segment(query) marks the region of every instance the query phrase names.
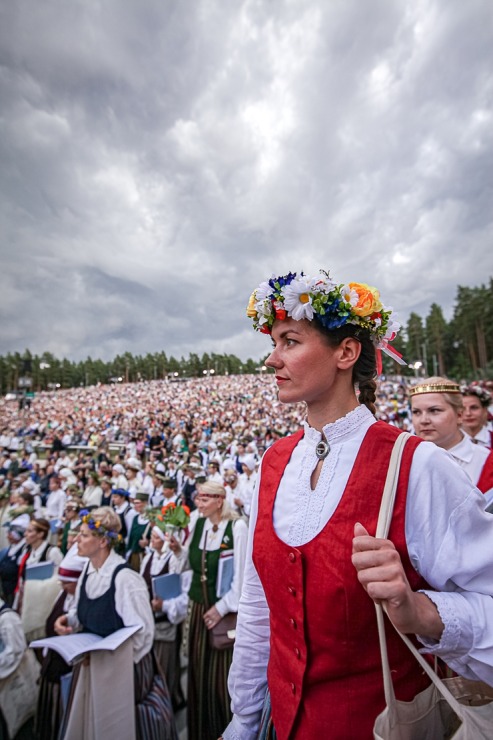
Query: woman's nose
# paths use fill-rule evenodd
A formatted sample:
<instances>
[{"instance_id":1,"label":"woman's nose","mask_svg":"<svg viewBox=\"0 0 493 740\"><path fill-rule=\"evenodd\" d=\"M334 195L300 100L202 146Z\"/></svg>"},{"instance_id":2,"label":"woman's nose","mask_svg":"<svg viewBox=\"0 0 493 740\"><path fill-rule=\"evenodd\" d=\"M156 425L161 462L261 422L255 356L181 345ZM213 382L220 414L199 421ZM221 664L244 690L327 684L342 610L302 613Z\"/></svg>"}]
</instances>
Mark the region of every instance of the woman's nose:
<instances>
[{"instance_id":1,"label":"woman's nose","mask_svg":"<svg viewBox=\"0 0 493 740\"><path fill-rule=\"evenodd\" d=\"M266 367L279 367L281 363L279 357L276 352L276 348L274 348L264 363Z\"/></svg>"}]
</instances>

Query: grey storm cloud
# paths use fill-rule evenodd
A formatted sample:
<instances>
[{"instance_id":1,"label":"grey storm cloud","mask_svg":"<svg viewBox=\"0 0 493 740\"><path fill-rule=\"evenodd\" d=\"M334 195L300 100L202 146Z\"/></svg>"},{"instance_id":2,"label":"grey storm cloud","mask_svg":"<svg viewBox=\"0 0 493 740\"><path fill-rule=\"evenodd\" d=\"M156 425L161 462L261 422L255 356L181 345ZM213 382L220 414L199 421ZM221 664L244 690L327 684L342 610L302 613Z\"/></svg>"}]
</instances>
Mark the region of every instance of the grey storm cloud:
<instances>
[{"instance_id":1,"label":"grey storm cloud","mask_svg":"<svg viewBox=\"0 0 493 740\"><path fill-rule=\"evenodd\" d=\"M0 202L2 326L0 352L29 349L79 359L88 355L108 359L120 352L165 351L176 356L213 351L258 358L267 351L266 339L252 332L244 310L252 289L273 273L326 268L339 281L357 280L376 285L404 322L412 310L424 316L436 301L450 318L457 285L480 285L491 275L493 138L491 50L493 38L493 7L490 0L457 1L323 0L200 0L185 2L97 0L18 0L0 9Z\"/></svg>"}]
</instances>

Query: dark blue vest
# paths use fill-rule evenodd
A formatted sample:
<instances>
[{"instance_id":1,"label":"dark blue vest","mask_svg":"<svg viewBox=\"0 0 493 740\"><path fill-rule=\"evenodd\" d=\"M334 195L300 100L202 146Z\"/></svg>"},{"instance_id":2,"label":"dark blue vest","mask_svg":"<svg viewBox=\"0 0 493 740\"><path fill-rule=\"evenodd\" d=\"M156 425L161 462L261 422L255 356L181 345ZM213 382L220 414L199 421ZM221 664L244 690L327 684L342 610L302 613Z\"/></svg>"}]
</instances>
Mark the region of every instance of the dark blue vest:
<instances>
[{"instance_id":1,"label":"dark blue vest","mask_svg":"<svg viewBox=\"0 0 493 740\"><path fill-rule=\"evenodd\" d=\"M77 612L78 621L82 624L84 631L93 633L105 637L124 627L123 621L116 611L115 602L115 580L118 573L124 568L128 567L126 563L122 563L114 570L111 581L110 588L98 598L91 599L87 596L85 586L88 575L88 570L86 570L81 586Z\"/></svg>"},{"instance_id":2,"label":"dark blue vest","mask_svg":"<svg viewBox=\"0 0 493 740\"><path fill-rule=\"evenodd\" d=\"M24 554L24 550L20 550L13 555L8 555L8 549L6 549L3 554L3 558L0 554L0 580L3 586L4 597L9 606L12 604L13 597L17 583L19 570L19 563L20 557Z\"/></svg>"}]
</instances>

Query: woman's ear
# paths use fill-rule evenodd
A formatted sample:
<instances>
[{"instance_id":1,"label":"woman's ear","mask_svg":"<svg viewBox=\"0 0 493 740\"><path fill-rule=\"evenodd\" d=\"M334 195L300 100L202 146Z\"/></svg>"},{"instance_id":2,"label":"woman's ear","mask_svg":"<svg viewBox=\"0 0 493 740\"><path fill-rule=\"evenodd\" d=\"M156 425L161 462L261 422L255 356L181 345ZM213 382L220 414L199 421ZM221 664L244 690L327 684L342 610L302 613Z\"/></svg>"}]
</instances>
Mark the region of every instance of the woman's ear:
<instances>
[{"instance_id":1,"label":"woman's ear","mask_svg":"<svg viewBox=\"0 0 493 740\"><path fill-rule=\"evenodd\" d=\"M345 337L337 347L337 352L338 356L337 365L338 369L346 370L351 369L358 360L361 353L361 344L355 337Z\"/></svg>"}]
</instances>

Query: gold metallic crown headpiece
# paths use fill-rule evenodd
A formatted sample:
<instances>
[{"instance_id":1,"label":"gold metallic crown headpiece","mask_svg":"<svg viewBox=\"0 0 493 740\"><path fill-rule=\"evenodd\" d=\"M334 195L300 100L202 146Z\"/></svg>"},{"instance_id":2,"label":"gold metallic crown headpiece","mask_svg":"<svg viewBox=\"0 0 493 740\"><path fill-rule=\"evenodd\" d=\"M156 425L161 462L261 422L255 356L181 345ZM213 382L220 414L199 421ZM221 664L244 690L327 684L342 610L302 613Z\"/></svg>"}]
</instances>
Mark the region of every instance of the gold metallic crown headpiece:
<instances>
[{"instance_id":1,"label":"gold metallic crown headpiece","mask_svg":"<svg viewBox=\"0 0 493 740\"><path fill-rule=\"evenodd\" d=\"M434 393L443 393L460 394L461 392L460 386L456 383L445 383L419 384L409 389L409 396L413 396L421 394Z\"/></svg>"}]
</instances>

